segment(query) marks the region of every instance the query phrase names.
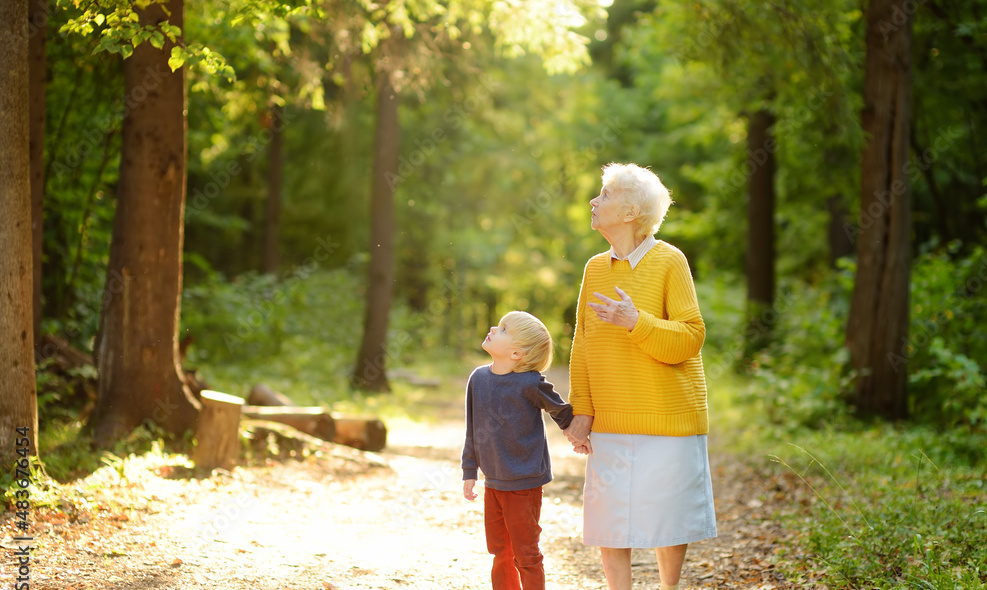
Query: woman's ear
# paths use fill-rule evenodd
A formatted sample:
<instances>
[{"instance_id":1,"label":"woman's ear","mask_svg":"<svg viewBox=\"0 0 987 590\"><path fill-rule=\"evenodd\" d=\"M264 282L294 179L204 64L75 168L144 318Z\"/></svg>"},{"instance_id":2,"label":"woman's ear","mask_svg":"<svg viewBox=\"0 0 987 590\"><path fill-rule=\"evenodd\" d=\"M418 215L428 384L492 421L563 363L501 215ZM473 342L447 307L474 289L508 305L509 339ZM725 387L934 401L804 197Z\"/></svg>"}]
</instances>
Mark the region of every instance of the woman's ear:
<instances>
[{"instance_id":1,"label":"woman's ear","mask_svg":"<svg viewBox=\"0 0 987 590\"><path fill-rule=\"evenodd\" d=\"M640 206L636 205L628 205L626 209L624 220L626 222L631 222L639 216L640 212Z\"/></svg>"}]
</instances>

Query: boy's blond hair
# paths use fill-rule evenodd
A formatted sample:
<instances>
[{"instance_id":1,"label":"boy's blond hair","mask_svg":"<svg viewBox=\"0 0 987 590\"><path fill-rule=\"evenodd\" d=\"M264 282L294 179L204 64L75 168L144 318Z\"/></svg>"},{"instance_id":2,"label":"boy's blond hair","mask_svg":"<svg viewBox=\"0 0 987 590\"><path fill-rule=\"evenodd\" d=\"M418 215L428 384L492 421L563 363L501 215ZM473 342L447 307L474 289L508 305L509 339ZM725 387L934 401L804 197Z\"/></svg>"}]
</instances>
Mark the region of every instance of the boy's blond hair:
<instances>
[{"instance_id":1,"label":"boy's blond hair","mask_svg":"<svg viewBox=\"0 0 987 590\"><path fill-rule=\"evenodd\" d=\"M500 324L505 328L512 338L512 344L517 347L523 352L523 356L512 371L516 372L536 371L543 372L548 369L551 364L553 353L552 339L548 330L540 320L531 314L523 311L511 311L502 318Z\"/></svg>"}]
</instances>

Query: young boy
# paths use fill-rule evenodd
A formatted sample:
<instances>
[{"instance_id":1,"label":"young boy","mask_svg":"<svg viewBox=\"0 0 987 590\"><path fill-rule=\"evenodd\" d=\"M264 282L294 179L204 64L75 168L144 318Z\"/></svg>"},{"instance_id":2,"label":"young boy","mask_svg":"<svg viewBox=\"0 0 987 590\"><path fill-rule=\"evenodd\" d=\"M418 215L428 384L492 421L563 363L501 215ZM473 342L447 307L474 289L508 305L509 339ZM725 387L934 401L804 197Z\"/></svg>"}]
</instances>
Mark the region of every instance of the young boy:
<instances>
[{"instance_id":1,"label":"young boy","mask_svg":"<svg viewBox=\"0 0 987 590\"><path fill-rule=\"evenodd\" d=\"M552 355L552 338L541 321L526 312L512 311L504 316L499 325L491 328L481 346L491 357L493 363L476 368L470 376L466 393L466 435L462 459L464 497L470 501L478 498L474 490L480 468L485 476L484 519L487 549L494 556L491 576L493 590L543 590L545 586L543 555L539 548L542 487L552 479L550 456L541 410L546 410L561 429L567 428L572 420L572 411L541 373L550 366Z\"/></svg>"}]
</instances>

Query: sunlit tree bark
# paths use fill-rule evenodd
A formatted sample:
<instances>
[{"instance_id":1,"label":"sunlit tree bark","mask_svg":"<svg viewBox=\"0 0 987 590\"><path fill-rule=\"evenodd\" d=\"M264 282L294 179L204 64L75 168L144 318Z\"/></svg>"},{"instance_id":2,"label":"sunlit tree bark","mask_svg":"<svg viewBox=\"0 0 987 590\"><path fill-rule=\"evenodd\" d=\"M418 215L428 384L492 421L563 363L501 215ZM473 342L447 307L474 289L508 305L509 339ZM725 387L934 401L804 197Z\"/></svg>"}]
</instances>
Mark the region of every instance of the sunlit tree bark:
<instances>
[{"instance_id":1,"label":"sunlit tree bark","mask_svg":"<svg viewBox=\"0 0 987 590\"><path fill-rule=\"evenodd\" d=\"M179 363L177 332L180 306L186 166L185 68L172 72L168 65L171 45L167 42L162 50L143 42L123 64L128 108L123 122L120 173L117 204L99 333L95 349L99 379L98 401L91 420L94 442L105 447L143 423L151 423L177 435L195 426L199 406L187 387ZM183 26L183 0L169 0L170 19L160 5L153 4L139 14L142 22L149 25L167 20L179 27Z\"/></svg>"},{"instance_id":2,"label":"sunlit tree bark","mask_svg":"<svg viewBox=\"0 0 987 590\"><path fill-rule=\"evenodd\" d=\"M33 327L35 342L40 339L42 303L42 262L44 171L44 145L46 90L46 50L48 13L47 0L30 0L28 20L29 52L30 165L33 275Z\"/></svg>"},{"instance_id":3,"label":"sunlit tree bark","mask_svg":"<svg viewBox=\"0 0 987 590\"><path fill-rule=\"evenodd\" d=\"M29 101L28 80L29 72L27 27L28 15L28 0L6 0L0 3L0 131L0 261L0 405L0 472L7 474L12 461L18 458L17 449L26 449L32 454L37 454L37 423L36 384L34 368L33 292L30 164L29 151Z\"/></svg>"}]
</instances>

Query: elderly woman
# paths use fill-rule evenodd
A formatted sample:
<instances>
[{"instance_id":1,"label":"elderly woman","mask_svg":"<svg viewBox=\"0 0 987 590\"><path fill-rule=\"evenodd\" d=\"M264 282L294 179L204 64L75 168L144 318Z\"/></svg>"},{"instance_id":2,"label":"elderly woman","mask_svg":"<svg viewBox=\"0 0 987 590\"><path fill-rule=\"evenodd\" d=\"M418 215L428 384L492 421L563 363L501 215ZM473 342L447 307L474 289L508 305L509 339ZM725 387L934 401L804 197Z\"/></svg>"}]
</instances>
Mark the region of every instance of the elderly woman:
<instances>
[{"instance_id":1,"label":"elderly woman","mask_svg":"<svg viewBox=\"0 0 987 590\"><path fill-rule=\"evenodd\" d=\"M706 386L700 351L706 333L687 259L679 249L654 237L671 203L669 192L654 173L633 164L611 164L603 168L601 193L590 201L593 227L610 243L610 251L592 257L585 267L579 298L570 367L570 400L575 416L565 435L574 446L590 445L584 494L584 544L600 547L603 567L610 590L631 589L631 548L655 548L662 590L677 588L688 543L717 536L706 437L709 428Z\"/></svg>"}]
</instances>

